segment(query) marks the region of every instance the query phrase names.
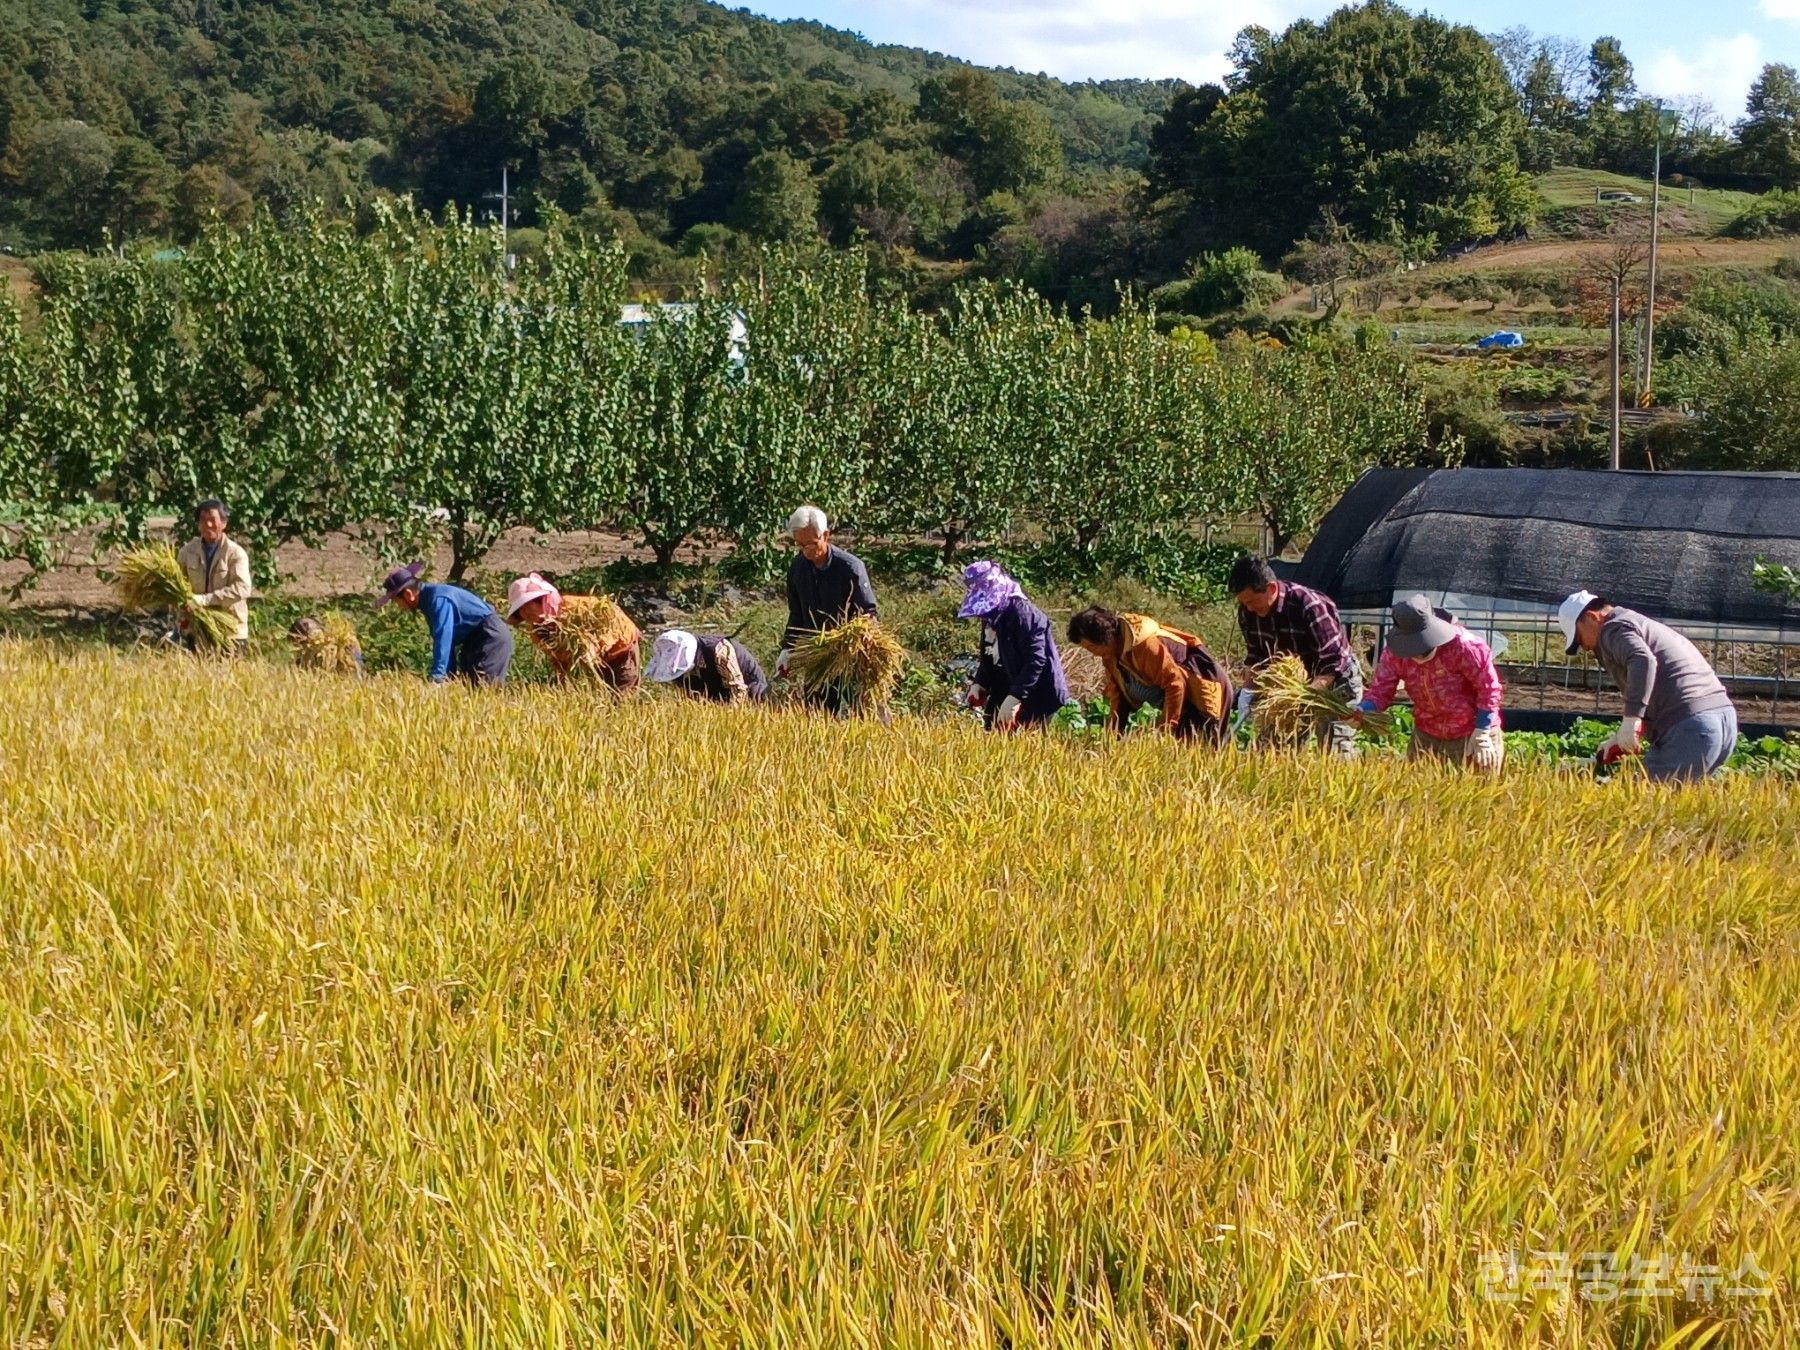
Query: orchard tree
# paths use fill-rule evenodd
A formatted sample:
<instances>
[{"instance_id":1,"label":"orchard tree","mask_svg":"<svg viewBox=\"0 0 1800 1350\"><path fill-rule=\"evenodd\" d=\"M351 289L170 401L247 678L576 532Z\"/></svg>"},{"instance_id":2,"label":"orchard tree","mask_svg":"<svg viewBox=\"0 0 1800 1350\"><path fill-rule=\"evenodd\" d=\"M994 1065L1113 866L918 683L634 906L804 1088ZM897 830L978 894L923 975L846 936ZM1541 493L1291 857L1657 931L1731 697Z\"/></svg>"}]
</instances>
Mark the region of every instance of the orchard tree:
<instances>
[{"instance_id":1,"label":"orchard tree","mask_svg":"<svg viewBox=\"0 0 1800 1350\"><path fill-rule=\"evenodd\" d=\"M884 490L877 520L889 532L939 534L945 563L953 563L964 545L995 540L1034 504L1034 486L1045 463L1040 435L1045 393L1040 384L1068 331L1044 302L1028 292L978 287L958 292L941 318L906 314L892 332L891 371L884 400L875 410L871 437Z\"/></svg>"},{"instance_id":2,"label":"orchard tree","mask_svg":"<svg viewBox=\"0 0 1800 1350\"><path fill-rule=\"evenodd\" d=\"M142 538L151 513L168 505L190 503L210 468L197 460L184 400L192 382L188 349L183 341L177 269L142 257L86 259L70 256L52 260L39 272L44 284L37 341L43 364L35 398L42 445L53 451L56 500L73 505L104 501L110 525L99 542Z\"/></svg>"},{"instance_id":3,"label":"orchard tree","mask_svg":"<svg viewBox=\"0 0 1800 1350\"><path fill-rule=\"evenodd\" d=\"M616 323L624 266L613 251L577 293L590 308L579 310L570 301L563 254L555 250L529 262L513 285L503 269L499 231L478 228L467 218L436 228L424 219L394 212L386 220L382 241L399 258L394 311L397 324L389 374L400 399L404 439L390 465L380 465L386 507L377 517L403 539L416 536L423 522L442 521L453 553L449 579L460 580L509 527L546 527L563 522L571 504L588 494L591 446L573 443L610 423L609 404L551 416L559 400L612 399L617 387L603 376L613 367L609 354L625 351Z\"/></svg>"},{"instance_id":4,"label":"orchard tree","mask_svg":"<svg viewBox=\"0 0 1800 1350\"><path fill-rule=\"evenodd\" d=\"M1044 365L1038 457L1033 466L1034 502L1052 542L1068 550L1082 567L1093 565L1103 550L1117 558L1159 534L1206 513L1198 487L1208 481L1213 443L1210 428L1190 415L1195 363L1190 353L1158 333L1152 315L1127 299L1116 319L1066 325Z\"/></svg>"},{"instance_id":5,"label":"orchard tree","mask_svg":"<svg viewBox=\"0 0 1800 1350\"><path fill-rule=\"evenodd\" d=\"M1352 345L1322 340L1296 348L1270 350L1248 343L1235 344L1220 358L1211 421L1225 441L1220 451L1233 467L1239 499L1262 519L1272 553L1279 553L1301 534L1311 529L1364 470L1379 465L1444 464L1460 459L1460 444L1433 445L1429 438L1423 387L1404 361L1385 349L1364 351Z\"/></svg>"},{"instance_id":6,"label":"orchard tree","mask_svg":"<svg viewBox=\"0 0 1800 1350\"><path fill-rule=\"evenodd\" d=\"M14 590L15 596L51 566L53 540L79 517L79 508L92 497L88 492L67 493L72 484L59 483L50 449L42 439L39 415L44 394L22 332L18 312L7 295L0 292L0 505L0 559L22 559L31 570Z\"/></svg>"},{"instance_id":7,"label":"orchard tree","mask_svg":"<svg viewBox=\"0 0 1800 1350\"><path fill-rule=\"evenodd\" d=\"M615 403L610 440L619 447L624 469L620 508L622 518L651 550L661 577L668 578L678 549L699 534L722 526L728 514L727 495L745 452L746 407L743 374L733 358L732 310L714 300L681 310L660 312L643 332L624 367L623 383Z\"/></svg>"},{"instance_id":8,"label":"orchard tree","mask_svg":"<svg viewBox=\"0 0 1800 1350\"><path fill-rule=\"evenodd\" d=\"M867 445L871 421L888 399L892 330L904 317L903 303L876 303L869 296L866 259L859 254L818 253L803 260L790 250L763 250L727 287L727 297L746 325L741 387L735 400L743 447L730 466L723 492L724 522L736 538L742 560L765 570L774 570L772 546L794 506L806 500L829 503L832 517L855 519L869 480Z\"/></svg>"},{"instance_id":9,"label":"orchard tree","mask_svg":"<svg viewBox=\"0 0 1800 1350\"><path fill-rule=\"evenodd\" d=\"M381 518L387 485L400 471L406 434L403 387L390 369L402 313L397 257L382 239L363 239L352 226L313 211L282 229L265 215L246 231L213 225L181 266L184 324L191 350L188 409L200 478L197 488L231 503L236 531L253 541L252 560L265 578L273 574L274 545L296 539L316 546L327 533Z\"/></svg>"}]
</instances>

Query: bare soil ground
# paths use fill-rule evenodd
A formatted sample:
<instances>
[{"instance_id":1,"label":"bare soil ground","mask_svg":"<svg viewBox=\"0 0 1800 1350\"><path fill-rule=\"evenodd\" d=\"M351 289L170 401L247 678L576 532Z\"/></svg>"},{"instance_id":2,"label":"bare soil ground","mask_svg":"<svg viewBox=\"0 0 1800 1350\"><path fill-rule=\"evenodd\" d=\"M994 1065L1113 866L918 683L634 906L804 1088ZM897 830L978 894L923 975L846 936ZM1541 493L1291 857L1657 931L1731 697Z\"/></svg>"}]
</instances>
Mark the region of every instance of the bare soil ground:
<instances>
[{"instance_id":1,"label":"bare soil ground","mask_svg":"<svg viewBox=\"0 0 1800 1350\"><path fill-rule=\"evenodd\" d=\"M558 574L605 565L619 559L647 560L650 555L625 535L600 531L548 534L522 529L506 533L482 562L478 570L507 573L537 571ZM281 594L295 598L324 599L372 591L388 568L349 535L332 535L319 549L291 543L277 552ZM5 604L49 611L109 607L114 604L112 586L98 575L112 559L93 560L94 531L84 531L67 540L58 565L18 599ZM20 562L0 562L0 596L8 593L30 570ZM449 549L441 547L430 560L434 575L443 575L450 565ZM678 554L678 562L698 562L708 556L702 548L688 548ZM173 521L158 521L158 529L172 528Z\"/></svg>"},{"instance_id":2,"label":"bare soil ground","mask_svg":"<svg viewBox=\"0 0 1800 1350\"><path fill-rule=\"evenodd\" d=\"M1561 266L1578 267L1603 257L1616 247L1616 241L1543 239L1487 247L1422 273L1428 276L1434 271L1464 272L1478 270ZM1672 239L1665 237L1659 244L1659 266L1670 269L1686 266L1755 265L1768 266L1796 249L1794 240Z\"/></svg>"}]
</instances>

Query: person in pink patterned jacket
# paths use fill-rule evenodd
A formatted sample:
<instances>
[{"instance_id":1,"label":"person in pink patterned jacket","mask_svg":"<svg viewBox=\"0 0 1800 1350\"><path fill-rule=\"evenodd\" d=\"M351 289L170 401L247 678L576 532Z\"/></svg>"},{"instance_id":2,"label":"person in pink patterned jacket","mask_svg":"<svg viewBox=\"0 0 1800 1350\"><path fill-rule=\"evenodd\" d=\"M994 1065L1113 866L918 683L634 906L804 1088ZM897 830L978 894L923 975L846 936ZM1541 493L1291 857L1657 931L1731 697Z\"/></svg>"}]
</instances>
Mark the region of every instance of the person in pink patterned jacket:
<instances>
[{"instance_id":1,"label":"person in pink patterned jacket","mask_svg":"<svg viewBox=\"0 0 1800 1350\"><path fill-rule=\"evenodd\" d=\"M1479 773L1498 774L1505 759L1500 714L1502 686L1490 647L1456 623L1451 613L1432 607L1424 596L1416 595L1393 606L1390 632L1366 695L1357 710L1364 713L1384 710L1392 704L1400 685L1404 685L1413 705L1414 733L1408 756L1412 758L1428 757L1464 765Z\"/></svg>"}]
</instances>

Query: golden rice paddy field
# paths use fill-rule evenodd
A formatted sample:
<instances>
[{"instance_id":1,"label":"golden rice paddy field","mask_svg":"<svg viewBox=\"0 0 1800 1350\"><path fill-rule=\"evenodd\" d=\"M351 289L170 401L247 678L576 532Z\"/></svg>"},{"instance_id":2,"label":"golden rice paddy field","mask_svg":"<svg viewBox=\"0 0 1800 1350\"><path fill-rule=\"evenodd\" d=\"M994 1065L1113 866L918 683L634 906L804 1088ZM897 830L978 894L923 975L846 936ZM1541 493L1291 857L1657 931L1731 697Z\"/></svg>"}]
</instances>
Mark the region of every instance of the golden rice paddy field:
<instances>
[{"instance_id":1,"label":"golden rice paddy field","mask_svg":"<svg viewBox=\"0 0 1800 1350\"><path fill-rule=\"evenodd\" d=\"M14 643L0 645L0 1342L9 1345L1337 1345L1792 1345L1800 1343L1800 800L1770 779L1675 793L1540 771L1485 784L1391 763L1344 766L1136 742L1105 752L902 721L893 728L648 701L626 708L551 689L492 694Z\"/></svg>"}]
</instances>

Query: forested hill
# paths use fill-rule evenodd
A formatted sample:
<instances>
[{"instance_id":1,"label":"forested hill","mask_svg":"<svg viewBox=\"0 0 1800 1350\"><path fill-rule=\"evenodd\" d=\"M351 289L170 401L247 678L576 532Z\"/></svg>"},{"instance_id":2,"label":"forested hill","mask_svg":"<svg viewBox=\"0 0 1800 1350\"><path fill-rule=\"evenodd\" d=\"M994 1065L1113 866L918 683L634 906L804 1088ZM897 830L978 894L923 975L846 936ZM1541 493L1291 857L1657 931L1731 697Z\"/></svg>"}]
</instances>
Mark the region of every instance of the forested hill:
<instances>
[{"instance_id":1,"label":"forested hill","mask_svg":"<svg viewBox=\"0 0 1800 1350\"><path fill-rule=\"evenodd\" d=\"M837 238L908 231L927 246L956 230L976 200L1145 167L1151 130L1178 87L1168 81L1079 84L975 67L913 49L879 45L809 22L783 23L693 0L0 0L0 234L19 247L92 244L102 235L185 237L210 211L242 212L263 201L279 214L308 199L355 200L380 190L415 193L425 205L471 201L498 187L502 163L512 165L527 226L545 203L602 216L630 237L673 245L696 225L738 226L765 238L812 215Z\"/></svg>"}]
</instances>

